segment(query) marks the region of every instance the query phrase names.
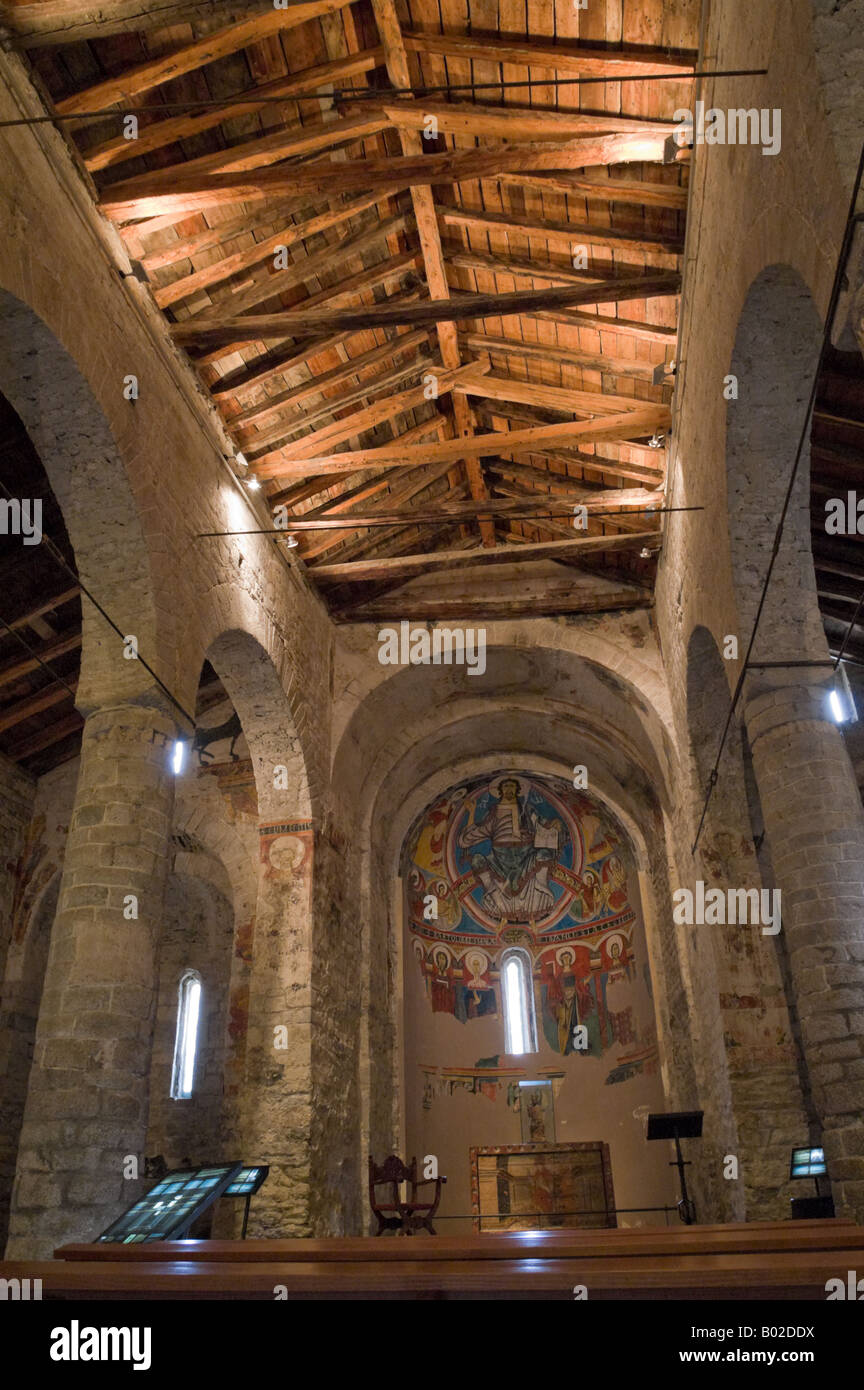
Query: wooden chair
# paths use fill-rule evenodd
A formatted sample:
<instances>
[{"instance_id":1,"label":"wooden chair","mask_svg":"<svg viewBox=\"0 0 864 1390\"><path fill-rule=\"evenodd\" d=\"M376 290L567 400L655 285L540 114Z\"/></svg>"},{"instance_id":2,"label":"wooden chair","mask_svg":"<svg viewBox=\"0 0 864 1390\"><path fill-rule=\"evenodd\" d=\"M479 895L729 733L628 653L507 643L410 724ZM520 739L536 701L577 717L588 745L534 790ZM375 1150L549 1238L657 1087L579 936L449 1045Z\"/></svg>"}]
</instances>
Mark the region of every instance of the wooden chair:
<instances>
[{"instance_id":1,"label":"wooden chair","mask_svg":"<svg viewBox=\"0 0 864 1390\"><path fill-rule=\"evenodd\" d=\"M436 1234L432 1222L440 1201L442 1187L447 1179L443 1177L417 1180L417 1159L413 1157L409 1167L395 1155L391 1155L379 1166L369 1155L369 1194L371 1207L378 1221L378 1229L375 1234L379 1236L386 1230L394 1230L399 1234L412 1235L422 1227L432 1234ZM431 1201L418 1201L418 1189L433 1184L435 1189ZM378 1201L376 1190L378 1186L389 1187L388 1200ZM408 1183L407 1201L401 1201L399 1185L403 1181Z\"/></svg>"}]
</instances>

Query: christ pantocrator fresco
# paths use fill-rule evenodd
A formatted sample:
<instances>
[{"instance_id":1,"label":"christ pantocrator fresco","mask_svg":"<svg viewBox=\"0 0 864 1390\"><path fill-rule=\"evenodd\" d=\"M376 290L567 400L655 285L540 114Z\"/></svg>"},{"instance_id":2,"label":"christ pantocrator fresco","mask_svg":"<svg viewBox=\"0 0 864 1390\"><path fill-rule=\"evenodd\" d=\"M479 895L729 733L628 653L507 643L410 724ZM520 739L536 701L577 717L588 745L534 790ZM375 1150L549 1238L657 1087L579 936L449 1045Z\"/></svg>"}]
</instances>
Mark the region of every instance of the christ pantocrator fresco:
<instances>
[{"instance_id":1,"label":"christ pantocrator fresco","mask_svg":"<svg viewBox=\"0 0 864 1390\"><path fill-rule=\"evenodd\" d=\"M645 960L628 894L627 845L611 814L593 797L557 778L505 772L453 788L427 809L409 837L405 870L414 945L432 1010L464 1022L498 1012L500 996L500 959L508 945L518 945L530 952L538 1024L548 1045L562 1055L611 1056L617 1067L609 1079L624 1079L642 1068L644 1029L653 1018Z\"/></svg>"}]
</instances>

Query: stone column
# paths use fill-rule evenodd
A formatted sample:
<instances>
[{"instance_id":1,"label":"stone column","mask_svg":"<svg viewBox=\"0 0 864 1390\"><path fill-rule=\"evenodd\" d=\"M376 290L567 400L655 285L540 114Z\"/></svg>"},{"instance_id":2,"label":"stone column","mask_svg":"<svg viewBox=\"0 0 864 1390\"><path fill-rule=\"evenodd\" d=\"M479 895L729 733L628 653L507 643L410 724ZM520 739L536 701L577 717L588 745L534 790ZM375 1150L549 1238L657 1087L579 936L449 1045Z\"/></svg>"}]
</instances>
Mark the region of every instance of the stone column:
<instances>
[{"instance_id":1,"label":"stone column","mask_svg":"<svg viewBox=\"0 0 864 1390\"><path fill-rule=\"evenodd\" d=\"M156 988L155 955L168 859L173 790L169 758L174 722L159 709L128 704L98 709L85 722L76 798L69 831L58 911L52 934L20 1146L7 1257L46 1256L66 1240L93 1238L127 1206L140 1189L123 1175L126 1155L142 1159L146 1132L150 1060Z\"/></svg>"},{"instance_id":2,"label":"stone column","mask_svg":"<svg viewBox=\"0 0 864 1390\"><path fill-rule=\"evenodd\" d=\"M261 1237L309 1236L311 1232L312 1025L311 930L314 835L312 821L306 817L260 824L260 878L255 923L247 1022L244 1151L239 1159L270 1164L270 1176L251 1206L249 1235Z\"/></svg>"},{"instance_id":3,"label":"stone column","mask_svg":"<svg viewBox=\"0 0 864 1390\"><path fill-rule=\"evenodd\" d=\"M782 927L794 987L814 1107L823 1127L823 1140L838 1212L845 1206L864 1221L864 811L840 729L827 717L825 686L786 687L750 698L745 716L777 886L782 890Z\"/></svg>"}]
</instances>

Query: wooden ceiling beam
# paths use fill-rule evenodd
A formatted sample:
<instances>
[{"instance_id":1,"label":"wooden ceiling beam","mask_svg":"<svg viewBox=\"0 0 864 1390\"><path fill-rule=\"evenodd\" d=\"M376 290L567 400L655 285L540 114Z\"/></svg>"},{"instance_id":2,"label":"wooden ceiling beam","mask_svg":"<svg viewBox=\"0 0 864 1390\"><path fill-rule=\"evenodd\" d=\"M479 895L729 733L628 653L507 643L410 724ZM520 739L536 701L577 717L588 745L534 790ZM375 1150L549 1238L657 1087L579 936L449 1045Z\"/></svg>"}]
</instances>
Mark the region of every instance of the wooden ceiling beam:
<instances>
[{"instance_id":1,"label":"wooden ceiling beam","mask_svg":"<svg viewBox=\"0 0 864 1390\"><path fill-rule=\"evenodd\" d=\"M217 126L230 119L257 113L269 106L275 97L284 97L286 102L298 96L369 71L383 62L383 50L376 48L331 62L320 64L257 86L198 115L186 114L157 121L147 125L140 124L137 139L130 141L121 134L89 149L84 156L86 167L92 172L152 153L156 150L193 137ZM154 114L158 114L159 106L153 106Z\"/></svg>"},{"instance_id":2,"label":"wooden ceiling beam","mask_svg":"<svg viewBox=\"0 0 864 1390\"><path fill-rule=\"evenodd\" d=\"M447 440L427 445L403 445L398 438L386 445L369 449L322 455L272 464L267 476L290 476L311 471L323 473L349 472L362 467L402 468L420 463L459 458L461 451L474 457L495 456L519 451L530 452L544 445L560 445L568 441L629 440L670 427L670 413L666 407L651 407L599 420L535 426L525 429L476 435L470 439Z\"/></svg>"},{"instance_id":3,"label":"wooden ceiling beam","mask_svg":"<svg viewBox=\"0 0 864 1390\"><path fill-rule=\"evenodd\" d=\"M691 73L698 55L692 50L654 50L632 47L611 48L573 43L551 43L545 39L527 39L517 36L454 35L408 31L402 33L402 42L409 52L459 57L466 60L551 69L557 72L589 76L608 76L618 81L629 76L667 76L672 72Z\"/></svg>"},{"instance_id":4,"label":"wooden ceiling beam","mask_svg":"<svg viewBox=\"0 0 864 1390\"><path fill-rule=\"evenodd\" d=\"M349 503L351 499L362 500L392 485L392 476L385 474L372 479L362 470L357 470L358 482L349 489L338 494L337 498L329 500L313 511L302 515L311 515ZM324 492L342 482L351 480L340 477L320 476L288 489L268 495L267 500L269 505L274 506L283 502L289 505L296 505L307 498ZM400 436L404 443L413 443L432 434L439 436L446 431L450 423L448 418L439 412ZM446 466L452 469L452 464Z\"/></svg>"},{"instance_id":5,"label":"wooden ceiling beam","mask_svg":"<svg viewBox=\"0 0 864 1390\"><path fill-rule=\"evenodd\" d=\"M449 471L448 464L439 465L434 469L419 469L402 478L400 486L392 487L393 479L389 479L391 490L388 496L380 501L382 507L386 505L392 520L397 524L406 521L414 525L415 509L399 510L403 503L407 503L446 476ZM303 551L303 560L311 560L339 544L345 537L345 530L341 529L334 534L317 538L310 538L311 542ZM316 518L327 522L328 526L348 528L358 533L354 521L355 513L346 511L342 518L331 515ZM445 493L445 498L464 494L466 486L461 479L461 475L457 475L456 483ZM451 520L449 514L433 518L442 522ZM378 516L374 509L372 515Z\"/></svg>"},{"instance_id":6,"label":"wooden ceiling beam","mask_svg":"<svg viewBox=\"0 0 864 1390\"><path fill-rule=\"evenodd\" d=\"M460 393L490 399L528 404L559 412L574 414L613 414L654 404L635 397L621 396L593 391L548 386L534 381L522 381L490 374L475 378L468 376L453 388Z\"/></svg>"},{"instance_id":7,"label":"wooden ceiling beam","mask_svg":"<svg viewBox=\"0 0 864 1390\"><path fill-rule=\"evenodd\" d=\"M172 336L179 344L220 345L365 328L403 325L410 326L495 317L586 303L614 303L671 293L669 277L664 275L606 282L601 286L568 286L534 290L487 294L466 293L452 299L439 299L412 304L397 303L342 310L314 310L305 305L276 314L225 318L209 315L171 325Z\"/></svg>"},{"instance_id":8,"label":"wooden ceiling beam","mask_svg":"<svg viewBox=\"0 0 864 1390\"><path fill-rule=\"evenodd\" d=\"M655 531L632 535L586 537L582 535L571 539L519 546L518 551L505 548L427 552L405 556L317 566L308 571L317 584L333 585L449 571L478 565L482 566L554 559L564 556L628 550L661 541L661 532Z\"/></svg>"},{"instance_id":9,"label":"wooden ceiling beam","mask_svg":"<svg viewBox=\"0 0 864 1390\"><path fill-rule=\"evenodd\" d=\"M272 11L272 0L155 0L142 4L142 0L63 0L12 0L5 8L4 21L13 37L26 48L82 43L114 34L142 31L178 24L229 18L233 23L252 14Z\"/></svg>"},{"instance_id":10,"label":"wooden ceiling beam","mask_svg":"<svg viewBox=\"0 0 864 1390\"><path fill-rule=\"evenodd\" d=\"M632 162L662 162L664 141L658 136L644 137L624 134L587 138L560 145L510 146L426 155L345 161L316 160L241 173L185 174L181 164L167 176L148 174L131 181L111 185L100 194L99 204L106 216L117 222L174 214L190 213L232 202L252 202L270 198L299 197L312 191L339 194L379 190L394 185L403 188L457 183L521 171L555 171Z\"/></svg>"},{"instance_id":11,"label":"wooden ceiling beam","mask_svg":"<svg viewBox=\"0 0 864 1390\"><path fill-rule=\"evenodd\" d=\"M124 185L128 197L134 197L135 184L140 180L145 188L152 188L157 182L170 187L179 173L186 180L220 174L244 174L288 160L350 142L361 141L386 129L388 124L383 116L363 113L348 118L344 116L334 120L323 119L281 127L269 134L186 161L182 160L128 180Z\"/></svg>"},{"instance_id":12,"label":"wooden ceiling beam","mask_svg":"<svg viewBox=\"0 0 864 1390\"><path fill-rule=\"evenodd\" d=\"M614 287L618 280L625 280L629 285L639 280L637 267L624 265L620 266L618 275L597 275L536 261L526 261L510 256L494 256L447 245L444 249L445 258L448 265L505 276L548 282L559 285L579 284L605 292L607 287ZM652 289L645 299L680 294L681 278L677 272L656 272L643 278L651 281ZM602 295L598 302L604 302Z\"/></svg>"},{"instance_id":13,"label":"wooden ceiling beam","mask_svg":"<svg viewBox=\"0 0 864 1390\"><path fill-rule=\"evenodd\" d=\"M555 510L563 522L575 505L584 506L589 515L610 513L629 505L635 508L659 505L658 498L646 489L611 489L601 495L586 491L569 493L556 499L526 494L522 489L508 497L454 502L448 502L438 498L422 507L395 508L365 513L347 512L343 515L333 515L330 508L325 515L312 516L307 514L291 520L287 529L293 532L331 531L358 528L372 528L398 522L427 523L448 520L458 521L475 519L480 510L487 510L492 515L507 520L542 516L543 511ZM408 496L412 496L430 485L431 479L427 477L412 482Z\"/></svg>"},{"instance_id":14,"label":"wooden ceiling beam","mask_svg":"<svg viewBox=\"0 0 864 1390\"><path fill-rule=\"evenodd\" d=\"M150 90L185 74L306 22L343 8L350 0L310 0L289 9L270 10L245 21L222 28L188 45L146 61L63 99L55 104L58 112L67 115L95 112L118 103L127 102L141 92Z\"/></svg>"},{"instance_id":15,"label":"wooden ceiling beam","mask_svg":"<svg viewBox=\"0 0 864 1390\"><path fill-rule=\"evenodd\" d=\"M32 624L34 620L41 618L44 614L52 612L80 596L80 588L75 585L50 598L43 600L9 623L8 627L14 631Z\"/></svg>"},{"instance_id":16,"label":"wooden ceiling beam","mask_svg":"<svg viewBox=\"0 0 864 1390\"><path fill-rule=\"evenodd\" d=\"M599 332L631 337L641 341L673 346L677 343L678 328L615 316L595 315L564 310L540 310L528 311L527 317L557 323L567 327L592 329Z\"/></svg>"},{"instance_id":17,"label":"wooden ceiling beam","mask_svg":"<svg viewBox=\"0 0 864 1390\"><path fill-rule=\"evenodd\" d=\"M615 460L578 451L546 451L541 448L531 451L534 456L592 473L601 480L609 474L620 476L645 484L649 488L663 488L665 473L663 469L652 469L620 460ZM567 474L557 473L515 460L496 459L487 465L491 473L524 481L554 492L570 488L578 481Z\"/></svg>"},{"instance_id":18,"label":"wooden ceiling beam","mask_svg":"<svg viewBox=\"0 0 864 1390\"><path fill-rule=\"evenodd\" d=\"M563 141L588 135L619 134L659 135L665 138L680 128L673 122L603 113L569 112L514 105L499 105L461 100L448 101L433 97L400 97L390 102L384 99L378 109L398 129L422 133L428 129L428 120L432 116L440 132L481 140L532 141ZM351 103L349 99L343 105L350 110L357 106L368 109L370 102Z\"/></svg>"},{"instance_id":19,"label":"wooden ceiling beam","mask_svg":"<svg viewBox=\"0 0 864 1390\"><path fill-rule=\"evenodd\" d=\"M687 204L687 190L678 183L672 184L653 181L571 175L549 175L542 177L525 172L517 173L502 172L494 178L501 184L535 188L541 191L559 192L567 196L608 203L655 207L684 212Z\"/></svg>"},{"instance_id":20,"label":"wooden ceiling beam","mask_svg":"<svg viewBox=\"0 0 864 1390\"><path fill-rule=\"evenodd\" d=\"M189 274L163 287L154 290L154 297L160 307L165 308L202 290L207 289L272 256L282 247L288 247L335 227L355 216L377 206L383 195L376 194L355 200L311 217L301 222L285 225L280 231L245 249Z\"/></svg>"},{"instance_id":21,"label":"wooden ceiling beam","mask_svg":"<svg viewBox=\"0 0 864 1390\"><path fill-rule=\"evenodd\" d=\"M604 375L630 377L651 381L653 370L652 364L629 359L612 357L530 340L502 338L491 334L460 331L460 340L467 348L487 354L521 357L528 360L536 360L552 366L571 367L598 372Z\"/></svg>"},{"instance_id":22,"label":"wooden ceiling beam","mask_svg":"<svg viewBox=\"0 0 864 1390\"><path fill-rule=\"evenodd\" d=\"M541 616L595 614L653 606L653 597L636 588L593 593L578 590L569 576L556 586L546 577L532 585L529 574L520 579L518 594L423 598L398 592L391 598L383 598L360 605L338 605L331 608L331 615L336 623L373 623L377 625L398 622L404 619L417 623L427 622L489 621Z\"/></svg>"},{"instance_id":23,"label":"wooden ceiling beam","mask_svg":"<svg viewBox=\"0 0 864 1390\"><path fill-rule=\"evenodd\" d=\"M438 205L436 211L440 223L446 226L463 228L468 231L504 233L525 237L543 238L552 245L564 247L571 253L574 245L583 243L642 254L679 255L683 253L683 239L670 236L630 233L609 227L594 226L590 224L559 222L491 212Z\"/></svg>"}]
</instances>

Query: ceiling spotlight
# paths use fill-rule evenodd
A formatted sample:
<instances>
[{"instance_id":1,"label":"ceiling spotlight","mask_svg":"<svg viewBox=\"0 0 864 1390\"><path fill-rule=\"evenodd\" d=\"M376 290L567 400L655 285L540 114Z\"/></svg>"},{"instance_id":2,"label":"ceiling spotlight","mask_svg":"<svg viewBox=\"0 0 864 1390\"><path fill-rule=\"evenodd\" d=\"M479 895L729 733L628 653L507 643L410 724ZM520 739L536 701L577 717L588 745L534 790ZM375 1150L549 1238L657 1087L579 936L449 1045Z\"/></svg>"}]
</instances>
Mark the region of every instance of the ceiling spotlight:
<instances>
[{"instance_id":1,"label":"ceiling spotlight","mask_svg":"<svg viewBox=\"0 0 864 1390\"><path fill-rule=\"evenodd\" d=\"M649 440L649 447L653 449L661 449L664 445L666 435L655 432Z\"/></svg>"}]
</instances>

